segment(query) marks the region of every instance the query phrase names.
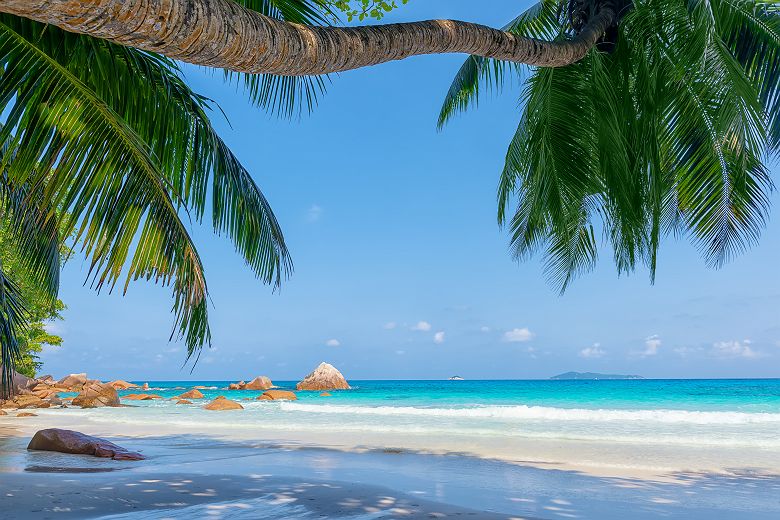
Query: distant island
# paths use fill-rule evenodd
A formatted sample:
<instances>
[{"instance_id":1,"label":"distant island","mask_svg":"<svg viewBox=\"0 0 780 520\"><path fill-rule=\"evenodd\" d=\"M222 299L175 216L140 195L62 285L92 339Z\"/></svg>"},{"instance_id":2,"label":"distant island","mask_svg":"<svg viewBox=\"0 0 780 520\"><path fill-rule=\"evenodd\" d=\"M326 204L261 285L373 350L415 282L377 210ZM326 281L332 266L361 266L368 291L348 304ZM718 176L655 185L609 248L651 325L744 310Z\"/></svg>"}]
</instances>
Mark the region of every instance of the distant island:
<instances>
[{"instance_id":1,"label":"distant island","mask_svg":"<svg viewBox=\"0 0 780 520\"><path fill-rule=\"evenodd\" d=\"M449 380L454 381L460 381L464 380L464 378L456 375L449 378Z\"/></svg>"},{"instance_id":2,"label":"distant island","mask_svg":"<svg viewBox=\"0 0 780 520\"><path fill-rule=\"evenodd\" d=\"M637 375L604 374L589 372L568 372L561 374L549 378L552 380L622 380L645 379L641 376Z\"/></svg>"}]
</instances>

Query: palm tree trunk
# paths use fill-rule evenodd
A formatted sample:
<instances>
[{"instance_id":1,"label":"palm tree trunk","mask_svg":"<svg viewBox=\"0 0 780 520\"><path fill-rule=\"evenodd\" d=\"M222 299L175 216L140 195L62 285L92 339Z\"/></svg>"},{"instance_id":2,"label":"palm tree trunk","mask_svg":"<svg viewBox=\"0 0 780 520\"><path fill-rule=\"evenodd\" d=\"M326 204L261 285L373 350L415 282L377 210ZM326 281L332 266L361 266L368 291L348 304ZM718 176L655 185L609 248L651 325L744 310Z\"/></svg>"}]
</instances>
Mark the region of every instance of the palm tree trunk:
<instances>
[{"instance_id":1,"label":"palm tree trunk","mask_svg":"<svg viewBox=\"0 0 780 520\"><path fill-rule=\"evenodd\" d=\"M459 21L441 20L347 28L306 26L275 20L243 7L231 0L0 0L0 11L54 25L68 31L86 34L121 44L159 53L178 60L205 66L223 68L241 72L286 75L315 75L344 71L423 54L462 53L546 67L566 66L583 58L613 22L615 15L611 2L607 2L578 35L570 40L551 42L517 36L481 25Z\"/></svg>"}]
</instances>

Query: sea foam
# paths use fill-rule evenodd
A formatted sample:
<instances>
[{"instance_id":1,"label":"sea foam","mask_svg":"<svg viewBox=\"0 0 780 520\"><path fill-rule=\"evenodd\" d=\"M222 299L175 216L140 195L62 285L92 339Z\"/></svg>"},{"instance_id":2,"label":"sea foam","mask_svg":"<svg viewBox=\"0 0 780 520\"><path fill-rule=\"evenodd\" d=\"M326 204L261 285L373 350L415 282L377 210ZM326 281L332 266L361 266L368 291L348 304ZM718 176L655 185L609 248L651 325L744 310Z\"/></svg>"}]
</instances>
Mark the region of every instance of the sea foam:
<instances>
[{"instance_id":1,"label":"sea foam","mask_svg":"<svg viewBox=\"0 0 780 520\"><path fill-rule=\"evenodd\" d=\"M389 406L321 405L285 402L280 404L281 410L324 414L395 416L445 417L458 418L482 418L516 420L538 420L603 422L604 421L642 421L668 423L713 424L733 424L780 423L780 413L752 413L725 411L694 411L665 409L649 410L593 409L564 408L520 405L514 406L481 406L452 408Z\"/></svg>"}]
</instances>

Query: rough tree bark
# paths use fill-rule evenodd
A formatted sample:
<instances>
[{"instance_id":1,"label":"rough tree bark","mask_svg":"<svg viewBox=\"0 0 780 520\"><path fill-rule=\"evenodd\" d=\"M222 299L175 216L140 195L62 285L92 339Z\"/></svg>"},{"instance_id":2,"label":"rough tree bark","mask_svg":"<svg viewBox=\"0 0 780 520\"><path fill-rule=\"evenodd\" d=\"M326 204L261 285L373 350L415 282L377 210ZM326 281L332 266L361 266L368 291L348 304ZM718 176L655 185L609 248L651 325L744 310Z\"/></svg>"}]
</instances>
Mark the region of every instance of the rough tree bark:
<instances>
[{"instance_id":1,"label":"rough tree bark","mask_svg":"<svg viewBox=\"0 0 780 520\"><path fill-rule=\"evenodd\" d=\"M613 22L616 14L608 1L577 36L567 41L552 42L522 37L473 23L449 20L437 20L350 28L305 26L276 20L247 9L230 0L0 0L0 11L54 25L68 31L86 34L124 45L152 51L182 61L241 72L286 75L315 75L344 71L424 54L463 53L546 67L564 66L582 59Z\"/></svg>"}]
</instances>

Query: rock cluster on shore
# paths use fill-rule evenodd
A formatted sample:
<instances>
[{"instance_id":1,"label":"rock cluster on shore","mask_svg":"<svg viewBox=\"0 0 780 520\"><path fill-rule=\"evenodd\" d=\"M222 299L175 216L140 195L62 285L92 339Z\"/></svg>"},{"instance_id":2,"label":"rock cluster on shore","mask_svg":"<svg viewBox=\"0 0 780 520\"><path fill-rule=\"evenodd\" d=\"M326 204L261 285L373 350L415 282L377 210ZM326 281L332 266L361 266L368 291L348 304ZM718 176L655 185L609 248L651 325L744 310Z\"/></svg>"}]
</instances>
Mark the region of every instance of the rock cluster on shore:
<instances>
[{"instance_id":1,"label":"rock cluster on shore","mask_svg":"<svg viewBox=\"0 0 780 520\"><path fill-rule=\"evenodd\" d=\"M19 410L56 407L67 408L66 402L82 408L109 407L122 406L118 392L130 389L149 390L148 382L142 386L119 379L111 382L103 382L88 378L86 373L70 374L58 380L48 375L33 379L14 372L12 381L13 397L4 401L0 400L0 415L8 415L4 410L12 409ZM296 385L297 390L324 391L319 396L330 396L329 390L350 389L349 385L341 373L329 363L321 363L317 368ZM265 376L257 376L248 383L242 381L228 385L230 390L254 390L264 392L255 399L264 401L285 400L297 400L295 392L275 389L272 380ZM208 410L234 410L243 409L240 403L220 396L203 407ZM178 404L192 404L192 400L203 399L204 395L198 388L207 389L207 387L195 387L171 399ZM145 393L123 395L122 399L132 401L164 399L161 395ZM76 397L60 397L60 393L77 393ZM16 416L27 416L30 412L25 412Z\"/></svg>"},{"instance_id":2,"label":"rock cluster on shore","mask_svg":"<svg viewBox=\"0 0 780 520\"><path fill-rule=\"evenodd\" d=\"M323 362L311 373L296 385L297 390L314 390L318 391L329 390L350 389L349 385L341 373L333 366L327 363Z\"/></svg>"},{"instance_id":3,"label":"rock cluster on shore","mask_svg":"<svg viewBox=\"0 0 780 520\"><path fill-rule=\"evenodd\" d=\"M89 380L85 374L70 374L57 381L51 376L45 376L35 379L28 378L15 372L13 378L13 395L10 399L0 402L0 408L11 409L46 408L53 406L63 406L64 399L60 399L59 394L64 393L78 393L76 397L72 399L73 404L85 408L92 408L102 406L120 406L119 395L113 385L96 380Z\"/></svg>"},{"instance_id":4,"label":"rock cluster on shore","mask_svg":"<svg viewBox=\"0 0 780 520\"><path fill-rule=\"evenodd\" d=\"M273 388L273 384L271 380L266 376L258 376L248 383L243 380L237 383L233 383L229 384L228 389L231 390L267 390Z\"/></svg>"}]
</instances>

